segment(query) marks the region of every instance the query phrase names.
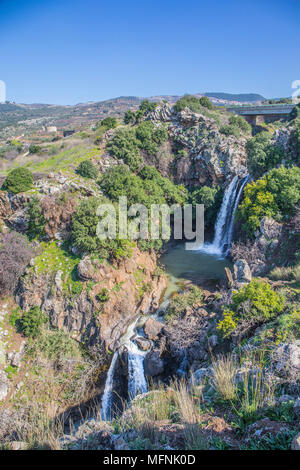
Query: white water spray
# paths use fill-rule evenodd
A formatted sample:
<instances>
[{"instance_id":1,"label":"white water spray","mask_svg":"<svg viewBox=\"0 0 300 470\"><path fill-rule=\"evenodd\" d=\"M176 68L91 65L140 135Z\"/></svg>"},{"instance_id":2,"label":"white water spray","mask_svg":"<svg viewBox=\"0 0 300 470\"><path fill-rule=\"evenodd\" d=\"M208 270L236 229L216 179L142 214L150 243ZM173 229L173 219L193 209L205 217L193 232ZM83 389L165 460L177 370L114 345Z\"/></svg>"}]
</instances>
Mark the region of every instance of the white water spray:
<instances>
[{"instance_id":1,"label":"white water spray","mask_svg":"<svg viewBox=\"0 0 300 470\"><path fill-rule=\"evenodd\" d=\"M101 404L101 416L103 420L110 420L111 418L111 412L113 397L113 390L114 372L118 355L118 351L116 351L113 356L112 361L109 368L105 385L104 393L103 394Z\"/></svg>"}]
</instances>

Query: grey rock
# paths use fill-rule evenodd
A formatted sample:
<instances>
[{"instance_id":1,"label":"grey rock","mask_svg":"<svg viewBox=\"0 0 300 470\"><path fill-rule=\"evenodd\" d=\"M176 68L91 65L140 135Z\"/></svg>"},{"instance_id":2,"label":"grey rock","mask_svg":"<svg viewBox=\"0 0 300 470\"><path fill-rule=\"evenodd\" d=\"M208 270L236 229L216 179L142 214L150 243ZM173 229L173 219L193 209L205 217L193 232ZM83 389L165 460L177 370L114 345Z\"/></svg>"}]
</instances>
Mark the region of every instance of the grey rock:
<instances>
[{"instance_id":1,"label":"grey rock","mask_svg":"<svg viewBox=\"0 0 300 470\"><path fill-rule=\"evenodd\" d=\"M94 279L96 274L95 271L94 267L89 257L84 257L79 263L77 269L79 278L83 281L93 280Z\"/></svg>"},{"instance_id":2,"label":"grey rock","mask_svg":"<svg viewBox=\"0 0 300 470\"><path fill-rule=\"evenodd\" d=\"M149 318L145 323L144 327L144 331L147 338L153 340L157 337L163 328L164 325L158 321L152 318Z\"/></svg>"},{"instance_id":3,"label":"grey rock","mask_svg":"<svg viewBox=\"0 0 300 470\"><path fill-rule=\"evenodd\" d=\"M251 271L247 262L243 259L239 259L235 262L234 267L234 276L235 280L239 283L251 282L252 278Z\"/></svg>"},{"instance_id":4,"label":"grey rock","mask_svg":"<svg viewBox=\"0 0 300 470\"><path fill-rule=\"evenodd\" d=\"M300 450L300 432L299 434L295 436L291 444L291 450Z\"/></svg>"},{"instance_id":5,"label":"grey rock","mask_svg":"<svg viewBox=\"0 0 300 470\"><path fill-rule=\"evenodd\" d=\"M159 351L150 351L146 356L144 362L144 366L145 374L147 377L151 377L159 375L164 371L164 363L162 359L160 358Z\"/></svg>"}]
</instances>

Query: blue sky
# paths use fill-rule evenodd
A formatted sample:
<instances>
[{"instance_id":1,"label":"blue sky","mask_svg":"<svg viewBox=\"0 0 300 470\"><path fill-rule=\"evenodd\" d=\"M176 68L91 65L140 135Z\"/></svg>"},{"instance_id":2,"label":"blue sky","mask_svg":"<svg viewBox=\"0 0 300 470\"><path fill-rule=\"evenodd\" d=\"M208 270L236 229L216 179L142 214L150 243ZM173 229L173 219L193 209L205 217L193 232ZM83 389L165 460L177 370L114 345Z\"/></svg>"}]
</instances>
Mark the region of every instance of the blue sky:
<instances>
[{"instance_id":1,"label":"blue sky","mask_svg":"<svg viewBox=\"0 0 300 470\"><path fill-rule=\"evenodd\" d=\"M300 1L296 0L217 0L213 1L191 0L139 0L115 1L89 0L0 0L0 79L7 83L7 99L25 103L40 102L70 104L92 100L102 100L123 95L149 96L159 94L173 94L196 93L204 91L221 91L233 93L256 92L268 97L290 96L292 92L291 81L300 79L299 52Z\"/></svg>"}]
</instances>

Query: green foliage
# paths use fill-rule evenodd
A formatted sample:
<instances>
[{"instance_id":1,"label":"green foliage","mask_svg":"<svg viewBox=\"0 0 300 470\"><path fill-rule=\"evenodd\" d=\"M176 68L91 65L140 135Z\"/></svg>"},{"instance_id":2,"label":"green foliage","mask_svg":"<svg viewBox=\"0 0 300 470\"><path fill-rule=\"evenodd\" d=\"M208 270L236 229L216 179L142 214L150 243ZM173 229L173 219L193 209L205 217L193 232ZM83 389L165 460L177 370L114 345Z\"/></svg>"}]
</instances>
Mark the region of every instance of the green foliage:
<instances>
[{"instance_id":1,"label":"green foliage","mask_svg":"<svg viewBox=\"0 0 300 470\"><path fill-rule=\"evenodd\" d=\"M19 307L15 307L17 308L12 309L12 311L9 317L9 322L11 326L18 328L19 321L21 317L21 310Z\"/></svg>"},{"instance_id":2,"label":"green foliage","mask_svg":"<svg viewBox=\"0 0 300 470\"><path fill-rule=\"evenodd\" d=\"M155 154L158 150L160 145L168 139L168 134L166 130L163 126L157 127L150 121L144 121L136 127L135 131L137 140L138 140L138 144L140 148L146 151L150 154Z\"/></svg>"},{"instance_id":3,"label":"green foliage","mask_svg":"<svg viewBox=\"0 0 300 470\"><path fill-rule=\"evenodd\" d=\"M266 132L262 132L251 138L247 143L247 147L248 167L250 172L254 178L260 177L267 171L273 168L281 162L284 156L284 152L282 147L278 145L270 144L271 137L272 137L270 133Z\"/></svg>"},{"instance_id":4,"label":"green foliage","mask_svg":"<svg viewBox=\"0 0 300 470\"><path fill-rule=\"evenodd\" d=\"M250 124L241 116L237 115L231 115L229 119L229 124L234 126L238 127L241 132L245 133L250 134L252 129Z\"/></svg>"},{"instance_id":5,"label":"green foliage","mask_svg":"<svg viewBox=\"0 0 300 470\"><path fill-rule=\"evenodd\" d=\"M29 232L32 237L39 237L45 235L45 228L46 222L40 200L37 196L33 196L30 200L27 206L27 213L29 217Z\"/></svg>"},{"instance_id":6,"label":"green foliage","mask_svg":"<svg viewBox=\"0 0 300 470\"><path fill-rule=\"evenodd\" d=\"M226 124L220 128L220 133L224 134L226 136L233 136L237 138L241 137L240 136L240 130L238 126L231 124Z\"/></svg>"},{"instance_id":7,"label":"green foliage","mask_svg":"<svg viewBox=\"0 0 300 470\"><path fill-rule=\"evenodd\" d=\"M131 110L130 110L126 111L126 112L124 116L124 122L126 125L129 124L133 124L135 121L135 112Z\"/></svg>"},{"instance_id":8,"label":"green foliage","mask_svg":"<svg viewBox=\"0 0 300 470\"><path fill-rule=\"evenodd\" d=\"M47 318L42 312L40 308L36 306L25 312L23 314L20 320L20 326L22 333L26 336L33 338L37 337L41 333L42 325L46 323Z\"/></svg>"},{"instance_id":9,"label":"green foliage","mask_svg":"<svg viewBox=\"0 0 300 470\"><path fill-rule=\"evenodd\" d=\"M203 106L200 104L200 100L194 96L190 95L187 94L178 100L174 106L174 111L179 112L183 110L187 107L192 111L195 112L200 112Z\"/></svg>"},{"instance_id":10,"label":"green foliage","mask_svg":"<svg viewBox=\"0 0 300 470\"><path fill-rule=\"evenodd\" d=\"M103 303L108 301L110 297L109 298L109 293L107 288L103 288L96 296L96 298L99 302Z\"/></svg>"},{"instance_id":11,"label":"green foliage","mask_svg":"<svg viewBox=\"0 0 300 470\"><path fill-rule=\"evenodd\" d=\"M214 105L212 103L209 99L208 97L204 96L199 99L200 105L208 109L214 109Z\"/></svg>"},{"instance_id":12,"label":"green foliage","mask_svg":"<svg viewBox=\"0 0 300 470\"><path fill-rule=\"evenodd\" d=\"M291 134L291 138L295 149L296 155L296 163L299 164L300 158L300 109L299 105L293 109L297 109L299 114L295 120L294 122L294 126L293 130Z\"/></svg>"},{"instance_id":13,"label":"green foliage","mask_svg":"<svg viewBox=\"0 0 300 470\"><path fill-rule=\"evenodd\" d=\"M182 294L178 294L173 297L170 302L166 310L166 313L164 318L167 323L171 322L175 319L180 317L184 312L187 307L193 307L201 303L203 299L203 293L201 289L195 286L190 289Z\"/></svg>"},{"instance_id":14,"label":"green foliage","mask_svg":"<svg viewBox=\"0 0 300 470\"><path fill-rule=\"evenodd\" d=\"M107 148L110 154L117 159L121 159L134 171L138 170L142 163L142 159L139 148L139 143L136 138L134 129L119 129L111 140L107 143Z\"/></svg>"},{"instance_id":15,"label":"green foliage","mask_svg":"<svg viewBox=\"0 0 300 470\"><path fill-rule=\"evenodd\" d=\"M74 340L70 338L68 334L61 330L52 330L46 329L33 341L29 343L27 348L28 354L32 356L36 356L40 357L41 355L45 358L51 360L58 360L69 359L73 358L80 357L80 352L78 346Z\"/></svg>"},{"instance_id":16,"label":"green foliage","mask_svg":"<svg viewBox=\"0 0 300 470\"><path fill-rule=\"evenodd\" d=\"M205 186L201 186L203 187L192 190L189 196L189 202L194 206L197 204L203 204L205 211L205 223L206 227L210 227L214 225L217 214L221 203L222 197L222 193L220 188L216 188Z\"/></svg>"},{"instance_id":17,"label":"green foliage","mask_svg":"<svg viewBox=\"0 0 300 470\"><path fill-rule=\"evenodd\" d=\"M107 203L107 200L94 197L91 197L82 201L73 217L72 228L72 239L77 248L83 253L97 253L103 258L113 258L118 259L131 256L133 243L127 240L119 239L110 239L100 240L96 234L97 225L100 220L96 213L98 206L102 203Z\"/></svg>"},{"instance_id":18,"label":"green foliage","mask_svg":"<svg viewBox=\"0 0 300 470\"><path fill-rule=\"evenodd\" d=\"M108 116L108 117L102 120L99 126L106 127L107 130L110 129L116 128L118 124L117 121L118 120L114 117Z\"/></svg>"},{"instance_id":19,"label":"green foliage","mask_svg":"<svg viewBox=\"0 0 300 470\"><path fill-rule=\"evenodd\" d=\"M281 168L271 170L266 176L246 186L244 190L244 198L238 209L237 216L243 223L242 227L249 237L253 237L255 230L259 228L261 219L265 216L274 217L277 221L288 220L295 213L296 207L300 199L300 168L296 167L289 168L279 167Z\"/></svg>"},{"instance_id":20,"label":"green foliage","mask_svg":"<svg viewBox=\"0 0 300 470\"><path fill-rule=\"evenodd\" d=\"M232 299L232 304L224 310L223 319L219 322L217 327L222 333L224 337L228 336L240 326L245 333L248 328L272 319L283 311L285 304L284 297L274 291L268 283L254 279L250 283L243 287L238 291L234 292Z\"/></svg>"},{"instance_id":21,"label":"green foliage","mask_svg":"<svg viewBox=\"0 0 300 470\"><path fill-rule=\"evenodd\" d=\"M95 179L98 177L98 171L94 164L89 160L84 160L86 161L82 161L77 168L76 172L83 177Z\"/></svg>"},{"instance_id":22,"label":"green foliage","mask_svg":"<svg viewBox=\"0 0 300 470\"><path fill-rule=\"evenodd\" d=\"M33 182L33 175L27 168L21 167L13 170L9 173L7 177L2 186L2 189L10 191L14 193L18 193L27 191L32 188Z\"/></svg>"},{"instance_id":23,"label":"green foliage","mask_svg":"<svg viewBox=\"0 0 300 470\"><path fill-rule=\"evenodd\" d=\"M41 147L37 145L33 144L32 143L29 147L29 153L31 154L35 154L40 152L41 151Z\"/></svg>"}]
</instances>

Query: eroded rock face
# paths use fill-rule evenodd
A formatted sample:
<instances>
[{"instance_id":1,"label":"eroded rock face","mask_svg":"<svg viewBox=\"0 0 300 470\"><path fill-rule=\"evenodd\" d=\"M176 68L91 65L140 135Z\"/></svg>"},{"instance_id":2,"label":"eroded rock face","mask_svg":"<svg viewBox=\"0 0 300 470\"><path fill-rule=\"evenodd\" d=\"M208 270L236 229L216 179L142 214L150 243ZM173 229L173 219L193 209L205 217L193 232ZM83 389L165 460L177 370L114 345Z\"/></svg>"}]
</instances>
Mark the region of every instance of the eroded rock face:
<instances>
[{"instance_id":1,"label":"eroded rock face","mask_svg":"<svg viewBox=\"0 0 300 470\"><path fill-rule=\"evenodd\" d=\"M167 284L165 276L153 276L156 266L156 255L140 251L135 247L131 258L121 260L116 267L96 260L92 265L90 258L85 258L78 264L78 273L83 282L83 289L81 293L70 297L65 291L61 277L57 274L37 274L34 269L29 269L20 283L17 300L23 309L28 309L32 306L39 305L47 315L48 313L52 325L69 331L76 340L83 341L90 345L103 342L110 348L114 350L121 335L124 334L129 324L137 314L143 314L152 309L157 309L162 294ZM108 291L109 300L103 303L97 296L105 287ZM88 288L84 282L92 280L93 286ZM140 289L146 285L142 295ZM141 282L137 282L137 272Z\"/></svg>"},{"instance_id":2,"label":"eroded rock face","mask_svg":"<svg viewBox=\"0 0 300 470\"><path fill-rule=\"evenodd\" d=\"M152 120L153 123L158 125L162 122L166 122L170 140L181 145L186 151L186 155L179 156L176 160L175 165L170 163L170 172L175 173L175 179L180 183L188 185L201 185L222 184L226 181L232 179L235 175L246 176L247 172L246 163L246 139L242 137L238 138L231 136L225 136L219 132L219 127L214 119L192 111L188 108L178 113L171 109L169 104L162 104L155 109L147 118Z\"/></svg>"},{"instance_id":3,"label":"eroded rock face","mask_svg":"<svg viewBox=\"0 0 300 470\"><path fill-rule=\"evenodd\" d=\"M159 375L163 373L164 369L164 363L160 356L160 355L159 351L155 350L153 350L146 355L144 362L144 367L145 375L148 377L154 377Z\"/></svg>"},{"instance_id":4,"label":"eroded rock face","mask_svg":"<svg viewBox=\"0 0 300 470\"><path fill-rule=\"evenodd\" d=\"M276 374L280 377L286 378L295 381L299 380L300 374L300 344L298 340L294 343L284 343L279 345L275 350L272 356L272 362L274 366L274 370Z\"/></svg>"},{"instance_id":5,"label":"eroded rock face","mask_svg":"<svg viewBox=\"0 0 300 470\"><path fill-rule=\"evenodd\" d=\"M243 259L238 259L234 264L234 278L237 283L247 283L251 282L252 278L252 276L250 268L247 262Z\"/></svg>"},{"instance_id":6,"label":"eroded rock face","mask_svg":"<svg viewBox=\"0 0 300 470\"><path fill-rule=\"evenodd\" d=\"M148 339L153 340L157 337L163 328L163 324L152 318L149 318L145 323L144 328L144 332L145 334Z\"/></svg>"}]
</instances>

